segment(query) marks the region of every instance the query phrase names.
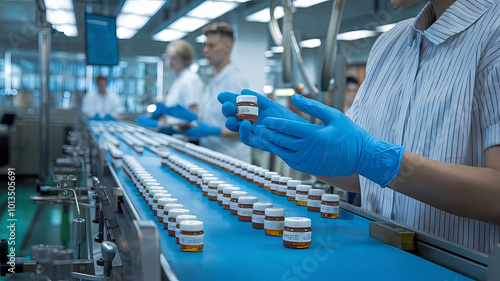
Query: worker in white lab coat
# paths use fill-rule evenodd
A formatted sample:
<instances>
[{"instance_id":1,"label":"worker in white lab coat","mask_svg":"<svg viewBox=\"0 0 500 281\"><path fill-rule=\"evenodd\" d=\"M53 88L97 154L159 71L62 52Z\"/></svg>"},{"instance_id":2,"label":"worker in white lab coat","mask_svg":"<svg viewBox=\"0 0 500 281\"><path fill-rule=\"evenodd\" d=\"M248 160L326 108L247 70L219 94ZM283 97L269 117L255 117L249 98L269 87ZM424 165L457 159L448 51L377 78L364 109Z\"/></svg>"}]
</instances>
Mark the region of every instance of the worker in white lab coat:
<instances>
[{"instance_id":1,"label":"worker in white lab coat","mask_svg":"<svg viewBox=\"0 0 500 281\"><path fill-rule=\"evenodd\" d=\"M102 119L106 119L110 120L118 118L125 111L122 103L118 95L115 93L107 91L108 79L102 76L97 76L96 81L98 92L90 92L86 94L83 98L82 105L82 113L89 118L97 119L98 120Z\"/></svg>"}]
</instances>

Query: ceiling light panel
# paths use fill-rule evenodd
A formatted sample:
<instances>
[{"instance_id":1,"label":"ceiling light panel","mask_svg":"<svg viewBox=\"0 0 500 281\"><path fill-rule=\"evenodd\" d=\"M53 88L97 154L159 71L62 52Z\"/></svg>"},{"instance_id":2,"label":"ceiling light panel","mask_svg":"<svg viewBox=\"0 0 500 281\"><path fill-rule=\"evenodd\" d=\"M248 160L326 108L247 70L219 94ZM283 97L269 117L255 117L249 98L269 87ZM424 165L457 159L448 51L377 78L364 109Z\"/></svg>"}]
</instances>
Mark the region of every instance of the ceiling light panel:
<instances>
[{"instance_id":1,"label":"ceiling light panel","mask_svg":"<svg viewBox=\"0 0 500 281\"><path fill-rule=\"evenodd\" d=\"M178 40L182 38L188 34L186 33L171 29L163 29L163 30L154 35L153 35L152 39L156 41L163 41L168 42Z\"/></svg>"},{"instance_id":2,"label":"ceiling light panel","mask_svg":"<svg viewBox=\"0 0 500 281\"><path fill-rule=\"evenodd\" d=\"M321 40L318 38L313 38L315 39L310 39L299 42L299 46L303 48L315 48L321 46Z\"/></svg>"},{"instance_id":3,"label":"ceiling light panel","mask_svg":"<svg viewBox=\"0 0 500 281\"><path fill-rule=\"evenodd\" d=\"M127 0L124 4L119 13L127 14L131 14L151 16L155 15L158 11L167 1L161 0Z\"/></svg>"},{"instance_id":4,"label":"ceiling light panel","mask_svg":"<svg viewBox=\"0 0 500 281\"><path fill-rule=\"evenodd\" d=\"M125 28L126 27L117 27L116 34L117 32L117 38L120 39L129 39L133 37L137 32L137 30Z\"/></svg>"},{"instance_id":5,"label":"ceiling light panel","mask_svg":"<svg viewBox=\"0 0 500 281\"><path fill-rule=\"evenodd\" d=\"M181 31L188 32L192 32L200 28L208 23L210 21L207 19L203 19L188 17L182 17L177 20L171 24L170 23L169 28L175 29Z\"/></svg>"},{"instance_id":6,"label":"ceiling light panel","mask_svg":"<svg viewBox=\"0 0 500 281\"><path fill-rule=\"evenodd\" d=\"M149 16L145 16L130 14L124 14L120 13L117 18L117 26L132 29L140 29L148 22L150 18Z\"/></svg>"},{"instance_id":7,"label":"ceiling light panel","mask_svg":"<svg viewBox=\"0 0 500 281\"><path fill-rule=\"evenodd\" d=\"M299 8L305 8L313 6L318 4L321 3L328 1L329 0L297 0L293 1L293 6Z\"/></svg>"},{"instance_id":8,"label":"ceiling light panel","mask_svg":"<svg viewBox=\"0 0 500 281\"><path fill-rule=\"evenodd\" d=\"M378 34L376 31L370 30L355 30L357 31L352 31L338 34L337 39L338 40L348 41L352 41L365 38L376 36Z\"/></svg>"},{"instance_id":9,"label":"ceiling light panel","mask_svg":"<svg viewBox=\"0 0 500 281\"><path fill-rule=\"evenodd\" d=\"M206 35L202 34L202 35L197 36L195 40L197 43L205 43L206 39Z\"/></svg>"},{"instance_id":10,"label":"ceiling light panel","mask_svg":"<svg viewBox=\"0 0 500 281\"><path fill-rule=\"evenodd\" d=\"M191 17L194 17L206 19L214 19L219 17L232 10L238 6L238 3L230 2L223 2L205 1L190 11L187 15Z\"/></svg>"},{"instance_id":11,"label":"ceiling light panel","mask_svg":"<svg viewBox=\"0 0 500 281\"><path fill-rule=\"evenodd\" d=\"M54 9L52 10L59 9L70 10L74 10L72 0L45 0L45 5L47 9Z\"/></svg>"},{"instance_id":12,"label":"ceiling light panel","mask_svg":"<svg viewBox=\"0 0 500 281\"><path fill-rule=\"evenodd\" d=\"M396 24L394 23L393 24L381 25L383 26L378 26L374 29L378 32L384 32L388 31L393 28Z\"/></svg>"},{"instance_id":13,"label":"ceiling light panel","mask_svg":"<svg viewBox=\"0 0 500 281\"><path fill-rule=\"evenodd\" d=\"M46 13L47 21L54 25L63 24L76 24L76 21L75 16L73 11L63 10L51 10L51 9L46 11Z\"/></svg>"},{"instance_id":14,"label":"ceiling light panel","mask_svg":"<svg viewBox=\"0 0 500 281\"><path fill-rule=\"evenodd\" d=\"M266 8L259 11L249 15L244 18L248 21L259 22L269 22L270 20L270 8ZM277 6L274 11L274 16L277 20L278 19L282 18L284 15L284 8L281 6Z\"/></svg>"}]
</instances>

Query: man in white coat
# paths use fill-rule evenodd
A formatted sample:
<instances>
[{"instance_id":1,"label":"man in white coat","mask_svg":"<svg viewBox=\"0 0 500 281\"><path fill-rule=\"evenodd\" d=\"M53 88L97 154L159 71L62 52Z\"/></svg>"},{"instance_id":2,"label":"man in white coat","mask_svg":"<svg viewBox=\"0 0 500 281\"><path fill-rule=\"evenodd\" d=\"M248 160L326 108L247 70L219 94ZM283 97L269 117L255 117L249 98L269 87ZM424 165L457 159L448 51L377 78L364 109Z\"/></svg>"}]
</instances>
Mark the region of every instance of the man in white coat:
<instances>
[{"instance_id":1,"label":"man in white coat","mask_svg":"<svg viewBox=\"0 0 500 281\"><path fill-rule=\"evenodd\" d=\"M233 30L227 23L214 23L205 27L203 31L207 38L203 50L206 57L215 69L215 74L207 86L198 104L199 112L199 126L191 128L184 133L200 139L200 144L203 146L247 162L251 162L251 149L240 141L238 134L230 131L225 127L225 118L221 111L222 106L217 99L218 94L222 92L227 92L240 93L242 89L248 88L248 83L236 66L230 62L230 55L234 41Z\"/></svg>"},{"instance_id":2,"label":"man in white coat","mask_svg":"<svg viewBox=\"0 0 500 281\"><path fill-rule=\"evenodd\" d=\"M86 115L87 117L97 119L113 119L117 118L125 111L122 103L119 97L116 93L110 92L107 91L108 79L102 76L97 76L96 81L98 92L93 92L87 93L84 97L82 103L82 113Z\"/></svg>"}]
</instances>

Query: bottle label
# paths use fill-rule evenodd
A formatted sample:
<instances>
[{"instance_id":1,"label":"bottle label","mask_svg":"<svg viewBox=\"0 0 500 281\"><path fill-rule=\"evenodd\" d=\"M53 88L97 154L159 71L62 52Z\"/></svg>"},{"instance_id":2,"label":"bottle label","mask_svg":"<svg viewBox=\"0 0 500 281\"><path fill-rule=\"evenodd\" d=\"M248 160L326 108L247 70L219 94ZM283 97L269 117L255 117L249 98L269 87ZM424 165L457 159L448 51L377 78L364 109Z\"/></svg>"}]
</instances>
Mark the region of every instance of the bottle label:
<instances>
[{"instance_id":1,"label":"bottle label","mask_svg":"<svg viewBox=\"0 0 500 281\"><path fill-rule=\"evenodd\" d=\"M337 214L339 213L339 206L334 206L321 204L321 211L322 213Z\"/></svg>"},{"instance_id":2,"label":"bottle label","mask_svg":"<svg viewBox=\"0 0 500 281\"><path fill-rule=\"evenodd\" d=\"M223 197L222 199L223 205L229 205L230 202L230 198L228 197Z\"/></svg>"},{"instance_id":3,"label":"bottle label","mask_svg":"<svg viewBox=\"0 0 500 281\"><path fill-rule=\"evenodd\" d=\"M252 179L253 181L254 177L254 174L249 172L248 172L246 177L248 178L246 179Z\"/></svg>"},{"instance_id":4,"label":"bottle label","mask_svg":"<svg viewBox=\"0 0 500 281\"><path fill-rule=\"evenodd\" d=\"M257 175L256 174L253 178L253 181L256 182L260 182L260 177Z\"/></svg>"},{"instance_id":5,"label":"bottle label","mask_svg":"<svg viewBox=\"0 0 500 281\"><path fill-rule=\"evenodd\" d=\"M278 184L271 184L271 188L269 189L274 190L278 190Z\"/></svg>"},{"instance_id":6,"label":"bottle label","mask_svg":"<svg viewBox=\"0 0 500 281\"><path fill-rule=\"evenodd\" d=\"M278 190L279 192L283 192L283 193L287 191L287 186L285 185L280 184L279 186L278 184Z\"/></svg>"},{"instance_id":7,"label":"bottle label","mask_svg":"<svg viewBox=\"0 0 500 281\"><path fill-rule=\"evenodd\" d=\"M269 180L264 180L264 184L266 187L270 187L271 185L271 181Z\"/></svg>"},{"instance_id":8,"label":"bottle label","mask_svg":"<svg viewBox=\"0 0 500 281\"><path fill-rule=\"evenodd\" d=\"M234 172L236 173L234 174L241 174L242 170L241 168L236 168Z\"/></svg>"},{"instance_id":9,"label":"bottle label","mask_svg":"<svg viewBox=\"0 0 500 281\"><path fill-rule=\"evenodd\" d=\"M237 106L237 114L246 114L259 116L258 115L259 108L255 106Z\"/></svg>"},{"instance_id":10,"label":"bottle label","mask_svg":"<svg viewBox=\"0 0 500 281\"><path fill-rule=\"evenodd\" d=\"M222 203L223 199L223 194L221 194L217 193L217 201L221 201Z\"/></svg>"},{"instance_id":11,"label":"bottle label","mask_svg":"<svg viewBox=\"0 0 500 281\"><path fill-rule=\"evenodd\" d=\"M268 230L282 230L284 226L284 221L273 221L265 220L264 223L264 228Z\"/></svg>"},{"instance_id":12,"label":"bottle label","mask_svg":"<svg viewBox=\"0 0 500 281\"><path fill-rule=\"evenodd\" d=\"M296 195L296 190L293 190L287 189L286 194L286 196L291 197L295 197Z\"/></svg>"},{"instance_id":13,"label":"bottle label","mask_svg":"<svg viewBox=\"0 0 500 281\"><path fill-rule=\"evenodd\" d=\"M195 175L191 175L189 179L189 181L194 182L198 181L197 180L197 176Z\"/></svg>"},{"instance_id":14,"label":"bottle label","mask_svg":"<svg viewBox=\"0 0 500 281\"><path fill-rule=\"evenodd\" d=\"M253 209L251 208L238 208L238 209L237 213L239 217L240 216L251 217L252 215Z\"/></svg>"},{"instance_id":15,"label":"bottle label","mask_svg":"<svg viewBox=\"0 0 500 281\"><path fill-rule=\"evenodd\" d=\"M202 184L202 190L203 192L207 192L208 190L208 184Z\"/></svg>"},{"instance_id":16,"label":"bottle label","mask_svg":"<svg viewBox=\"0 0 500 281\"><path fill-rule=\"evenodd\" d=\"M157 204L153 203L152 204L152 210L157 210L158 204L156 203Z\"/></svg>"},{"instance_id":17,"label":"bottle label","mask_svg":"<svg viewBox=\"0 0 500 281\"><path fill-rule=\"evenodd\" d=\"M310 207L320 207L321 203L321 200L317 200L307 199L307 206Z\"/></svg>"},{"instance_id":18,"label":"bottle label","mask_svg":"<svg viewBox=\"0 0 500 281\"><path fill-rule=\"evenodd\" d=\"M238 203L236 202L230 202L230 210L237 210L238 208Z\"/></svg>"},{"instance_id":19,"label":"bottle label","mask_svg":"<svg viewBox=\"0 0 500 281\"><path fill-rule=\"evenodd\" d=\"M213 197L217 196L217 190L215 189L210 189L209 187L208 192L208 196L212 196Z\"/></svg>"},{"instance_id":20,"label":"bottle label","mask_svg":"<svg viewBox=\"0 0 500 281\"><path fill-rule=\"evenodd\" d=\"M308 195L298 194L296 194L296 201L307 201L307 199Z\"/></svg>"},{"instance_id":21,"label":"bottle label","mask_svg":"<svg viewBox=\"0 0 500 281\"><path fill-rule=\"evenodd\" d=\"M177 228L176 226L175 233L175 237L179 237L180 233L180 228Z\"/></svg>"},{"instance_id":22,"label":"bottle label","mask_svg":"<svg viewBox=\"0 0 500 281\"><path fill-rule=\"evenodd\" d=\"M176 227L176 222L172 222L168 221L168 230L171 231L175 231Z\"/></svg>"},{"instance_id":23,"label":"bottle label","mask_svg":"<svg viewBox=\"0 0 500 281\"><path fill-rule=\"evenodd\" d=\"M296 232L284 231L283 234L283 239L284 241L297 242L311 242L311 231L307 232Z\"/></svg>"},{"instance_id":24,"label":"bottle label","mask_svg":"<svg viewBox=\"0 0 500 281\"><path fill-rule=\"evenodd\" d=\"M265 216L266 215L262 215L252 214L252 222L255 223L259 223L264 224Z\"/></svg>"},{"instance_id":25,"label":"bottle label","mask_svg":"<svg viewBox=\"0 0 500 281\"><path fill-rule=\"evenodd\" d=\"M241 176L244 178L246 178L247 175L247 171L246 170L242 170L241 172Z\"/></svg>"},{"instance_id":26,"label":"bottle label","mask_svg":"<svg viewBox=\"0 0 500 281\"><path fill-rule=\"evenodd\" d=\"M196 182L197 184L197 185L201 186L202 182L202 179L198 178Z\"/></svg>"},{"instance_id":27,"label":"bottle label","mask_svg":"<svg viewBox=\"0 0 500 281\"><path fill-rule=\"evenodd\" d=\"M203 245L204 243L204 234L196 235L189 235L179 234L179 243L182 245L194 245L192 246Z\"/></svg>"}]
</instances>

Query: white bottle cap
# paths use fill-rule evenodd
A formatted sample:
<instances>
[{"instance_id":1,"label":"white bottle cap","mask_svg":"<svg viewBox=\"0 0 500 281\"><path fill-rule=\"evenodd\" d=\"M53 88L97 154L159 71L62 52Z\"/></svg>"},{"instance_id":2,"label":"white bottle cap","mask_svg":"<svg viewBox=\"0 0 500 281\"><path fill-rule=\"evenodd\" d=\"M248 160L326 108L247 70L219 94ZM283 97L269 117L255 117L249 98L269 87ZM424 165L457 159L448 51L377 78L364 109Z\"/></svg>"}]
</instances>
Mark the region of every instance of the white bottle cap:
<instances>
[{"instance_id":1,"label":"white bottle cap","mask_svg":"<svg viewBox=\"0 0 500 281\"><path fill-rule=\"evenodd\" d=\"M270 171L267 169L262 169L261 171L260 169L259 176L263 177L261 176L265 176L266 173Z\"/></svg>"},{"instance_id":2,"label":"white bottle cap","mask_svg":"<svg viewBox=\"0 0 500 281\"><path fill-rule=\"evenodd\" d=\"M205 173L202 177L202 181L204 184L208 184L208 182L213 181L215 181L219 179L215 177L204 177Z\"/></svg>"},{"instance_id":3,"label":"white bottle cap","mask_svg":"<svg viewBox=\"0 0 500 281\"><path fill-rule=\"evenodd\" d=\"M195 215L180 215L176 217L176 223L179 224L181 223L179 222L190 220L197 220L197 216Z\"/></svg>"},{"instance_id":4,"label":"white bottle cap","mask_svg":"<svg viewBox=\"0 0 500 281\"><path fill-rule=\"evenodd\" d=\"M279 182L279 181L281 177L280 175L272 175L271 177L271 181L276 182L274 181L278 182Z\"/></svg>"},{"instance_id":5,"label":"white bottle cap","mask_svg":"<svg viewBox=\"0 0 500 281\"><path fill-rule=\"evenodd\" d=\"M158 198L158 205L164 206L165 205L177 205L177 201L178 202L176 198L162 197L163 198ZM178 205L180 205L179 203Z\"/></svg>"},{"instance_id":6,"label":"white bottle cap","mask_svg":"<svg viewBox=\"0 0 500 281\"><path fill-rule=\"evenodd\" d=\"M156 194L168 193L168 191L164 189L152 189L154 190L150 190L149 193L150 197L152 194L153 198Z\"/></svg>"},{"instance_id":7,"label":"white bottle cap","mask_svg":"<svg viewBox=\"0 0 500 281\"><path fill-rule=\"evenodd\" d=\"M238 187L226 187L223 189L223 193L226 194L230 194L234 191L238 191L241 189Z\"/></svg>"},{"instance_id":8,"label":"white bottle cap","mask_svg":"<svg viewBox=\"0 0 500 281\"><path fill-rule=\"evenodd\" d=\"M186 209L174 208L175 209L170 209L168 213L168 218L175 218L179 215L188 215L190 214L190 210Z\"/></svg>"},{"instance_id":9,"label":"white bottle cap","mask_svg":"<svg viewBox=\"0 0 500 281\"><path fill-rule=\"evenodd\" d=\"M148 190L148 192L154 190L163 190L165 189L161 186L157 185L148 185L147 187L146 185L146 190Z\"/></svg>"},{"instance_id":10,"label":"white bottle cap","mask_svg":"<svg viewBox=\"0 0 500 281\"><path fill-rule=\"evenodd\" d=\"M250 165L247 167L247 171L252 172L253 173L257 167L256 165Z\"/></svg>"},{"instance_id":11,"label":"white bottle cap","mask_svg":"<svg viewBox=\"0 0 500 281\"><path fill-rule=\"evenodd\" d=\"M213 181L209 181L208 186L211 187L216 187L220 184L224 184L226 182L222 181L215 180Z\"/></svg>"},{"instance_id":12,"label":"white bottle cap","mask_svg":"<svg viewBox=\"0 0 500 281\"><path fill-rule=\"evenodd\" d=\"M265 174L265 178L269 178L270 180L271 176L276 175L278 174L275 172L266 172Z\"/></svg>"},{"instance_id":13,"label":"white bottle cap","mask_svg":"<svg viewBox=\"0 0 500 281\"><path fill-rule=\"evenodd\" d=\"M300 180L288 180L287 185L287 186L292 187L296 187L302 183Z\"/></svg>"},{"instance_id":14,"label":"white bottle cap","mask_svg":"<svg viewBox=\"0 0 500 281\"><path fill-rule=\"evenodd\" d=\"M186 221L182 221L179 226L181 231L195 232L202 231L204 226L202 221L194 220L184 220Z\"/></svg>"},{"instance_id":15,"label":"white bottle cap","mask_svg":"<svg viewBox=\"0 0 500 281\"><path fill-rule=\"evenodd\" d=\"M294 179L290 177L280 177L279 182L282 184L287 184L288 181Z\"/></svg>"},{"instance_id":16,"label":"white bottle cap","mask_svg":"<svg viewBox=\"0 0 500 281\"><path fill-rule=\"evenodd\" d=\"M165 204L164 207L164 211L167 211L168 212L173 209L181 209L185 206L184 205L176 203L168 203L170 204Z\"/></svg>"},{"instance_id":17,"label":"white bottle cap","mask_svg":"<svg viewBox=\"0 0 500 281\"><path fill-rule=\"evenodd\" d=\"M266 202L257 202L253 204L253 210L261 211L265 211L266 208L271 208L273 207L272 203Z\"/></svg>"},{"instance_id":18,"label":"white bottle cap","mask_svg":"<svg viewBox=\"0 0 500 281\"><path fill-rule=\"evenodd\" d=\"M203 169L199 169L201 170L197 170L197 175L199 176L204 174L208 174L208 173L208 171ZM214 176L213 175L213 174L209 174L210 175Z\"/></svg>"},{"instance_id":19,"label":"white bottle cap","mask_svg":"<svg viewBox=\"0 0 500 281\"><path fill-rule=\"evenodd\" d=\"M238 203L241 204L252 204L252 205L258 201L258 198L254 196L241 196L239 197L238 198Z\"/></svg>"},{"instance_id":20,"label":"white bottle cap","mask_svg":"<svg viewBox=\"0 0 500 281\"><path fill-rule=\"evenodd\" d=\"M328 202L339 202L340 200L340 196L336 194L323 194L322 196L322 200Z\"/></svg>"},{"instance_id":21,"label":"white bottle cap","mask_svg":"<svg viewBox=\"0 0 500 281\"><path fill-rule=\"evenodd\" d=\"M198 170L203 169L197 166L192 166L189 168L189 172L192 174L193 174Z\"/></svg>"},{"instance_id":22,"label":"white bottle cap","mask_svg":"<svg viewBox=\"0 0 500 281\"><path fill-rule=\"evenodd\" d=\"M217 186L217 190L221 191L219 190L222 190L223 192L224 188L228 187L232 187L233 186L232 184L223 183L221 184L220 184Z\"/></svg>"},{"instance_id":23,"label":"white bottle cap","mask_svg":"<svg viewBox=\"0 0 500 281\"><path fill-rule=\"evenodd\" d=\"M278 217L280 217L285 215L285 209L281 208L266 208L265 211L265 216Z\"/></svg>"},{"instance_id":24,"label":"white bottle cap","mask_svg":"<svg viewBox=\"0 0 500 281\"><path fill-rule=\"evenodd\" d=\"M311 221L309 218L297 217L287 217L286 219L285 217L284 225L285 227L300 228L304 228L311 227Z\"/></svg>"},{"instance_id":25,"label":"white bottle cap","mask_svg":"<svg viewBox=\"0 0 500 281\"><path fill-rule=\"evenodd\" d=\"M246 102L257 103L258 98L256 96L250 95L238 95L236 99L236 103L242 102Z\"/></svg>"},{"instance_id":26,"label":"white bottle cap","mask_svg":"<svg viewBox=\"0 0 500 281\"><path fill-rule=\"evenodd\" d=\"M302 185L297 185L296 190L299 191L308 191L313 187L310 185L304 185L300 184Z\"/></svg>"},{"instance_id":27,"label":"white bottle cap","mask_svg":"<svg viewBox=\"0 0 500 281\"><path fill-rule=\"evenodd\" d=\"M309 195L316 196L322 196L325 192L324 190L320 189L310 189L308 193Z\"/></svg>"},{"instance_id":28,"label":"white bottle cap","mask_svg":"<svg viewBox=\"0 0 500 281\"><path fill-rule=\"evenodd\" d=\"M234 191L232 192L231 193L231 198L239 198L241 196L247 196L248 194L248 192L242 191Z\"/></svg>"},{"instance_id":29,"label":"white bottle cap","mask_svg":"<svg viewBox=\"0 0 500 281\"><path fill-rule=\"evenodd\" d=\"M172 194L168 193L157 193L153 195L153 200L157 200L159 202L158 200L162 198L170 198L168 199L172 198ZM164 204L166 204L165 202Z\"/></svg>"}]
</instances>

